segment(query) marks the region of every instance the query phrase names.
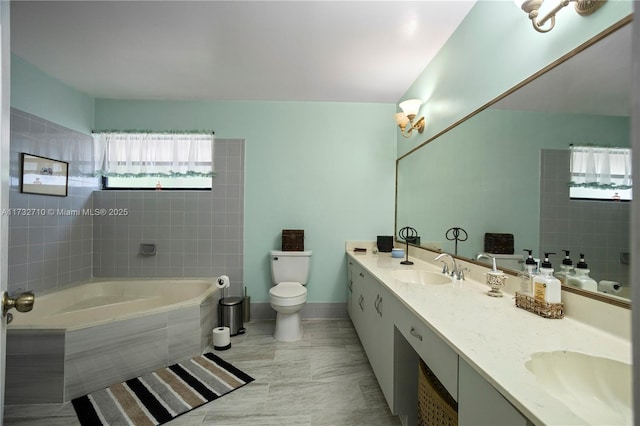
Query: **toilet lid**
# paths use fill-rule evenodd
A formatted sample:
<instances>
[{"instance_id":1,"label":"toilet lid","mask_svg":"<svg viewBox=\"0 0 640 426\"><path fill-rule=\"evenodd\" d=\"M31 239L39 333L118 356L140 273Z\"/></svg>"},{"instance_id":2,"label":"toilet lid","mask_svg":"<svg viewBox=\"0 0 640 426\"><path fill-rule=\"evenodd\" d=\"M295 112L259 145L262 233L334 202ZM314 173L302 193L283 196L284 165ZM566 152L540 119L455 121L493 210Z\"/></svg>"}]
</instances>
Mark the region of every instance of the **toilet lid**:
<instances>
[{"instance_id":1,"label":"toilet lid","mask_svg":"<svg viewBox=\"0 0 640 426\"><path fill-rule=\"evenodd\" d=\"M270 289L270 294L277 297L286 298L298 297L303 295L307 293L307 289L298 282L281 282L275 286Z\"/></svg>"}]
</instances>

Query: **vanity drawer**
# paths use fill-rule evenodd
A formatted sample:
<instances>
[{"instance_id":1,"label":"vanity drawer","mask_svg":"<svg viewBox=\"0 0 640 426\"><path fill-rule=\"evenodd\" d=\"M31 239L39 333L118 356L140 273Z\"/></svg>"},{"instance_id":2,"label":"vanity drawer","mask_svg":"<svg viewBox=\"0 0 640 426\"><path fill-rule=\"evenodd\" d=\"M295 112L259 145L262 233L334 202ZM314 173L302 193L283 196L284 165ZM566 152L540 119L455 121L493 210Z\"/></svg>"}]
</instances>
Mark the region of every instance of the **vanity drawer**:
<instances>
[{"instance_id":1,"label":"vanity drawer","mask_svg":"<svg viewBox=\"0 0 640 426\"><path fill-rule=\"evenodd\" d=\"M403 306L396 318L396 327L410 344L419 356L428 366L455 400L458 401L458 355L436 334L420 319L407 308Z\"/></svg>"}]
</instances>

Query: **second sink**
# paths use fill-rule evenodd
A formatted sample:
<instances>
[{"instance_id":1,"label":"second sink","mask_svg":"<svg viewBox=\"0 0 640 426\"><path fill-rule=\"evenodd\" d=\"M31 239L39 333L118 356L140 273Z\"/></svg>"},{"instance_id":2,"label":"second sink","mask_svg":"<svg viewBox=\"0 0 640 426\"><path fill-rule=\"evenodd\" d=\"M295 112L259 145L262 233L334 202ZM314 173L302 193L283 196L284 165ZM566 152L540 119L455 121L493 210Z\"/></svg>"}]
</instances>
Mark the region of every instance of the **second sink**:
<instances>
[{"instance_id":1,"label":"second sink","mask_svg":"<svg viewBox=\"0 0 640 426\"><path fill-rule=\"evenodd\" d=\"M452 283L452 279L448 276L443 274L424 270L415 270L408 269L404 270L398 270L394 271L394 277L400 281L414 284L435 285L448 284Z\"/></svg>"},{"instance_id":2,"label":"second sink","mask_svg":"<svg viewBox=\"0 0 640 426\"><path fill-rule=\"evenodd\" d=\"M574 412L585 419L585 423L596 425L632 425L632 372L631 365L610 359L569 351L535 352L529 361L525 363L526 368L536 376L537 380L549 394L559 400Z\"/></svg>"}]
</instances>

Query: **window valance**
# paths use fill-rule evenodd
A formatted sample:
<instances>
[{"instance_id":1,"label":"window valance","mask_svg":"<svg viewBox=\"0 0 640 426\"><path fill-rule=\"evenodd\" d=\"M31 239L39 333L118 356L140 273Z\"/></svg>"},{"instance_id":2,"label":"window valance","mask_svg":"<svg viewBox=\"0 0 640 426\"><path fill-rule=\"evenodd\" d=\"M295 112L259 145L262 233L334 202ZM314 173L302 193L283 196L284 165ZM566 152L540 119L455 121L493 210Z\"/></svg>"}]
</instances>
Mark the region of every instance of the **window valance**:
<instances>
[{"instance_id":1,"label":"window valance","mask_svg":"<svg viewBox=\"0 0 640 426\"><path fill-rule=\"evenodd\" d=\"M588 146L570 146L571 157L571 163L570 167L571 173L570 187L582 187L596 189L619 189L621 190L630 189L632 185L631 152L631 148L623 148Z\"/></svg>"},{"instance_id":2,"label":"window valance","mask_svg":"<svg viewBox=\"0 0 640 426\"><path fill-rule=\"evenodd\" d=\"M95 158L95 169L97 174L109 177L210 177L214 176L213 159L214 135L210 132L203 133L189 132L139 132L101 131L93 133Z\"/></svg>"}]
</instances>

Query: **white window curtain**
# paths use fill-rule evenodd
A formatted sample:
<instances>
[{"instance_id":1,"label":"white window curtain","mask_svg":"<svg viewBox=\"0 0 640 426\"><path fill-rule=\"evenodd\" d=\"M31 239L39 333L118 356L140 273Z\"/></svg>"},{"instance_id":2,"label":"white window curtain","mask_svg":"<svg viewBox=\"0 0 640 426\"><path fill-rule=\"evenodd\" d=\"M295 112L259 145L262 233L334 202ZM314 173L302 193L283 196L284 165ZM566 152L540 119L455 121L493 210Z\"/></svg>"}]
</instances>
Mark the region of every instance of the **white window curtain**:
<instances>
[{"instance_id":1,"label":"white window curtain","mask_svg":"<svg viewBox=\"0 0 640 426\"><path fill-rule=\"evenodd\" d=\"M143 177L147 176L166 177L214 177L213 160L213 154L214 138L213 133L189 133L169 132L163 133L141 132L97 132L93 134L95 154L95 169L97 174L114 177Z\"/></svg>"},{"instance_id":2,"label":"white window curtain","mask_svg":"<svg viewBox=\"0 0 640 426\"><path fill-rule=\"evenodd\" d=\"M631 148L620 148L585 146L571 146L570 150L571 154L571 181L570 185L573 187L584 187L596 189L630 189L632 185L631 160Z\"/></svg>"}]
</instances>

